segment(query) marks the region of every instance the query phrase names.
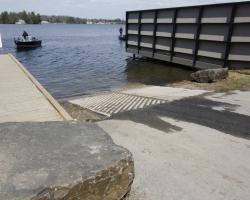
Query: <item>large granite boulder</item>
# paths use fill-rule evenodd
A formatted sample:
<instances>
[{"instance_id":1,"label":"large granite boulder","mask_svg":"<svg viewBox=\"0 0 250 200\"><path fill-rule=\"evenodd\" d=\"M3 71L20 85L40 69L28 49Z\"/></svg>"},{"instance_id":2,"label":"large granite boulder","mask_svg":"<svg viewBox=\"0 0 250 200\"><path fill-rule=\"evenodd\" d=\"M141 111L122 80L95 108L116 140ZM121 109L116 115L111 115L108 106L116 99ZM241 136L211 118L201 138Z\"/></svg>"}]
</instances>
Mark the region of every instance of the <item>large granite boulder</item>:
<instances>
[{"instance_id":1,"label":"large granite boulder","mask_svg":"<svg viewBox=\"0 0 250 200\"><path fill-rule=\"evenodd\" d=\"M220 69L214 69L200 70L196 72L191 74L191 80L201 83L209 83L224 79L226 79L228 76L228 69L226 68L222 68Z\"/></svg>"},{"instance_id":2,"label":"large granite boulder","mask_svg":"<svg viewBox=\"0 0 250 200\"><path fill-rule=\"evenodd\" d=\"M97 126L93 124L79 124L71 122L48 122L44 123L10 123L0 124L0 199L3 200L119 200L125 196L129 191L134 177L134 167L131 153L127 150L114 144L110 136Z\"/></svg>"}]
</instances>

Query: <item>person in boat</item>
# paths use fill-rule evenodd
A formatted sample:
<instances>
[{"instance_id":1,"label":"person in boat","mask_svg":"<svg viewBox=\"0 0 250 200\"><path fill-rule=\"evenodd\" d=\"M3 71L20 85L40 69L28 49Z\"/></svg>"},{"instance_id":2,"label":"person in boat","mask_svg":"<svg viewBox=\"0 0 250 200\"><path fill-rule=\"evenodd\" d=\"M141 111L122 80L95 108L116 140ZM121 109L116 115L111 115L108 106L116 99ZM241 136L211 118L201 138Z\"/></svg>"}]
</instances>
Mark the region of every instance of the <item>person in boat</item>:
<instances>
[{"instance_id":1,"label":"person in boat","mask_svg":"<svg viewBox=\"0 0 250 200\"><path fill-rule=\"evenodd\" d=\"M120 35L121 38L123 35L123 29L122 27L119 29Z\"/></svg>"},{"instance_id":2,"label":"person in boat","mask_svg":"<svg viewBox=\"0 0 250 200\"><path fill-rule=\"evenodd\" d=\"M29 36L27 32L25 30L22 35L25 40L27 40L25 39Z\"/></svg>"}]
</instances>

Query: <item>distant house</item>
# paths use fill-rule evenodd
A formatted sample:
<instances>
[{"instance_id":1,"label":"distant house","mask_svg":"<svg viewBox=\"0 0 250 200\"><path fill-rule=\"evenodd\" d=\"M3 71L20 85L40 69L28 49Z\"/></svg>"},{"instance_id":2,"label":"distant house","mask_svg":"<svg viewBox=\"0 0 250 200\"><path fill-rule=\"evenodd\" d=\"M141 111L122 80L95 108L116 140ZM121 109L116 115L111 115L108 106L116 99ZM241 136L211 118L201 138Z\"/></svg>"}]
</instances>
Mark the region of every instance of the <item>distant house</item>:
<instances>
[{"instance_id":1,"label":"distant house","mask_svg":"<svg viewBox=\"0 0 250 200\"><path fill-rule=\"evenodd\" d=\"M92 24L94 23L90 20L87 20L87 24Z\"/></svg>"},{"instance_id":2,"label":"distant house","mask_svg":"<svg viewBox=\"0 0 250 200\"><path fill-rule=\"evenodd\" d=\"M27 23L23 20L21 19L14 24L25 24Z\"/></svg>"},{"instance_id":3,"label":"distant house","mask_svg":"<svg viewBox=\"0 0 250 200\"><path fill-rule=\"evenodd\" d=\"M41 24L49 24L51 22L45 21L41 21Z\"/></svg>"}]
</instances>

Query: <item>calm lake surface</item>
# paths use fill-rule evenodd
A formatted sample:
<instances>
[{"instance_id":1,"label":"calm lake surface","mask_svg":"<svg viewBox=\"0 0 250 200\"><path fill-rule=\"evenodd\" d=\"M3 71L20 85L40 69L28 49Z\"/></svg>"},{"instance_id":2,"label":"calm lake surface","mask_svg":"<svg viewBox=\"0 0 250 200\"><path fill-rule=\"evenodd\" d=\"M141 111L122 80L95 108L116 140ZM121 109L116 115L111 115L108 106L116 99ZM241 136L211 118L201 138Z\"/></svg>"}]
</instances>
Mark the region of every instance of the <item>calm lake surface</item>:
<instances>
[{"instance_id":1,"label":"calm lake surface","mask_svg":"<svg viewBox=\"0 0 250 200\"><path fill-rule=\"evenodd\" d=\"M118 31L121 25L75 25L50 24L46 25L0 25L0 31L2 35L3 45L3 49L0 49L0 53L12 53L39 81L54 97L59 98L74 96L122 88L132 83L140 83L154 85L161 85L174 82L188 78L191 71L173 66L169 66L165 63L151 62L143 60L137 60L133 61L125 51L125 43L118 40ZM24 51L16 51L13 39L21 34L25 29L29 34L37 37L43 40L43 46L34 50Z\"/></svg>"}]
</instances>

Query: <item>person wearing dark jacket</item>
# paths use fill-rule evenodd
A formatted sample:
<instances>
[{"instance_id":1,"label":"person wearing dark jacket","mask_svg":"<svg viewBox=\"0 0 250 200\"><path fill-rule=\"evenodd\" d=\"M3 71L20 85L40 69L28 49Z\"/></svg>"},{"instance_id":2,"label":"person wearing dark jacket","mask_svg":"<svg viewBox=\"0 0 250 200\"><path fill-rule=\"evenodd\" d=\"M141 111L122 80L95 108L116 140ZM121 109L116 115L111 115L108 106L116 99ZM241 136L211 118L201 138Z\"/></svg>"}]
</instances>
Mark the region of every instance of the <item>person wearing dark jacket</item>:
<instances>
[{"instance_id":1,"label":"person wearing dark jacket","mask_svg":"<svg viewBox=\"0 0 250 200\"><path fill-rule=\"evenodd\" d=\"M22 35L25 40L28 36L29 36L27 32L25 30Z\"/></svg>"},{"instance_id":2,"label":"person wearing dark jacket","mask_svg":"<svg viewBox=\"0 0 250 200\"><path fill-rule=\"evenodd\" d=\"M120 35L121 38L123 35L123 29L122 27L119 29Z\"/></svg>"}]
</instances>

